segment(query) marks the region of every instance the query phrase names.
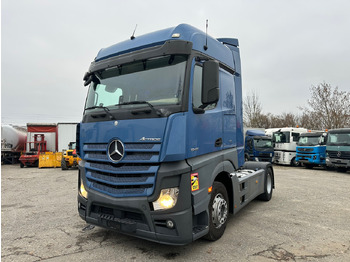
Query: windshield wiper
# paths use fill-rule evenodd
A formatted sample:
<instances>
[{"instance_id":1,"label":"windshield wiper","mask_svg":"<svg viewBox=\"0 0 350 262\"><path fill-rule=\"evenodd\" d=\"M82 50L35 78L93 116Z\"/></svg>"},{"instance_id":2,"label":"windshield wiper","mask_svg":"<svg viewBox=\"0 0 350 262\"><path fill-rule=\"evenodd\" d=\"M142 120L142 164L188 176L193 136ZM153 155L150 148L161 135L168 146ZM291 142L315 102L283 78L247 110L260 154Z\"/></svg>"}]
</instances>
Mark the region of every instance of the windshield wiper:
<instances>
[{"instance_id":1,"label":"windshield wiper","mask_svg":"<svg viewBox=\"0 0 350 262\"><path fill-rule=\"evenodd\" d=\"M155 108L154 107L152 104L146 101L132 101L128 102L124 102L119 104L116 104L116 106L120 105L124 105L141 104L146 104L150 107L153 112L154 112L159 116L163 116L162 112L159 110Z\"/></svg>"},{"instance_id":2,"label":"windshield wiper","mask_svg":"<svg viewBox=\"0 0 350 262\"><path fill-rule=\"evenodd\" d=\"M109 108L108 107L100 106L91 106L93 107L88 107L84 109L86 110L100 108L104 110L110 117L110 119L116 120L116 118L109 112Z\"/></svg>"}]
</instances>

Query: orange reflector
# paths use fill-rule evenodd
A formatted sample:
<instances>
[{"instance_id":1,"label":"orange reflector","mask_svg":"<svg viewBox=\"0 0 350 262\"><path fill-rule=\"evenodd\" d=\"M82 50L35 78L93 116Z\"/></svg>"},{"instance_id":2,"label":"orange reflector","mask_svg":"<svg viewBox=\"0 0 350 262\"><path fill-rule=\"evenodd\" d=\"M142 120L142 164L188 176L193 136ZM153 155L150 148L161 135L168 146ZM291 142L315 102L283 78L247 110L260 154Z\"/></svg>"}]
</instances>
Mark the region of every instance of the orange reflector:
<instances>
[{"instance_id":1,"label":"orange reflector","mask_svg":"<svg viewBox=\"0 0 350 262\"><path fill-rule=\"evenodd\" d=\"M208 188L208 193L211 193L212 191L212 186Z\"/></svg>"},{"instance_id":2,"label":"orange reflector","mask_svg":"<svg viewBox=\"0 0 350 262\"><path fill-rule=\"evenodd\" d=\"M258 180L256 180L256 185L258 182Z\"/></svg>"}]
</instances>

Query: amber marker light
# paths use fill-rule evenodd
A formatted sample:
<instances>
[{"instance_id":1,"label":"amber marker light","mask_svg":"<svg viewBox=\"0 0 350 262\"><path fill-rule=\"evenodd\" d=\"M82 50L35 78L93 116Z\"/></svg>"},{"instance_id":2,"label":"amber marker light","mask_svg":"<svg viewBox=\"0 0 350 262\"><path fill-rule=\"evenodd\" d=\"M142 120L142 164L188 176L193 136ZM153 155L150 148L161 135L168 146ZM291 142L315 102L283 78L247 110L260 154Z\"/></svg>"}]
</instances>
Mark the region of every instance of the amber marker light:
<instances>
[{"instance_id":1,"label":"amber marker light","mask_svg":"<svg viewBox=\"0 0 350 262\"><path fill-rule=\"evenodd\" d=\"M208 188L208 193L211 193L212 191L212 186Z\"/></svg>"}]
</instances>

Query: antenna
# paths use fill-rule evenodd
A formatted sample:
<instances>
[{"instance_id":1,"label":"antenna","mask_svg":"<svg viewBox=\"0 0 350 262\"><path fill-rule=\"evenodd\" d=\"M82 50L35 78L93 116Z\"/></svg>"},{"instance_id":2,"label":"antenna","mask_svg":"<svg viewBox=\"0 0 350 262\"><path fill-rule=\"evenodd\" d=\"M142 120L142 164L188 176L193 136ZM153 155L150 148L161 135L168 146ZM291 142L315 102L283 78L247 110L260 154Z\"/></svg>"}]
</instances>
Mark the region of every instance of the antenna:
<instances>
[{"instance_id":1,"label":"antenna","mask_svg":"<svg viewBox=\"0 0 350 262\"><path fill-rule=\"evenodd\" d=\"M135 39L135 36L134 35L137 27L137 23L135 27L135 28L131 37L130 38L131 40Z\"/></svg>"},{"instance_id":2,"label":"antenna","mask_svg":"<svg viewBox=\"0 0 350 262\"><path fill-rule=\"evenodd\" d=\"M203 47L205 51L208 49L207 42L207 38L208 24L208 18L206 21L206 42L204 46Z\"/></svg>"}]
</instances>

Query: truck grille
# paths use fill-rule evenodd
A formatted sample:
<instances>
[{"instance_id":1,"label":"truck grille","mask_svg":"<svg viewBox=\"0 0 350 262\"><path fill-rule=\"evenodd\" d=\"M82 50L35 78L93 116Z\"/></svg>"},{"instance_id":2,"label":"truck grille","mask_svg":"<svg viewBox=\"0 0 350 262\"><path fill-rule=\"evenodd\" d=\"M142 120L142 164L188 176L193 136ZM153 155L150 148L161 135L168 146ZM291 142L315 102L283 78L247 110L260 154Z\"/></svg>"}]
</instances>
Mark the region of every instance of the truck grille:
<instances>
[{"instance_id":1,"label":"truck grille","mask_svg":"<svg viewBox=\"0 0 350 262\"><path fill-rule=\"evenodd\" d=\"M264 157L269 158L270 157L270 153L259 153L259 157Z\"/></svg>"},{"instance_id":2,"label":"truck grille","mask_svg":"<svg viewBox=\"0 0 350 262\"><path fill-rule=\"evenodd\" d=\"M330 158L346 159L350 159L350 152L346 151L327 151L328 154Z\"/></svg>"},{"instance_id":3,"label":"truck grille","mask_svg":"<svg viewBox=\"0 0 350 262\"><path fill-rule=\"evenodd\" d=\"M105 144L84 144L83 147L86 176L89 187L102 193L115 197L149 196L153 193L157 174L159 167L159 155L161 144L159 143L124 143L125 153L123 159L116 164L112 163L109 159L107 153L108 144L104 143Z\"/></svg>"},{"instance_id":4,"label":"truck grille","mask_svg":"<svg viewBox=\"0 0 350 262\"><path fill-rule=\"evenodd\" d=\"M300 152L312 152L313 150L313 148L298 148L297 150Z\"/></svg>"}]
</instances>

